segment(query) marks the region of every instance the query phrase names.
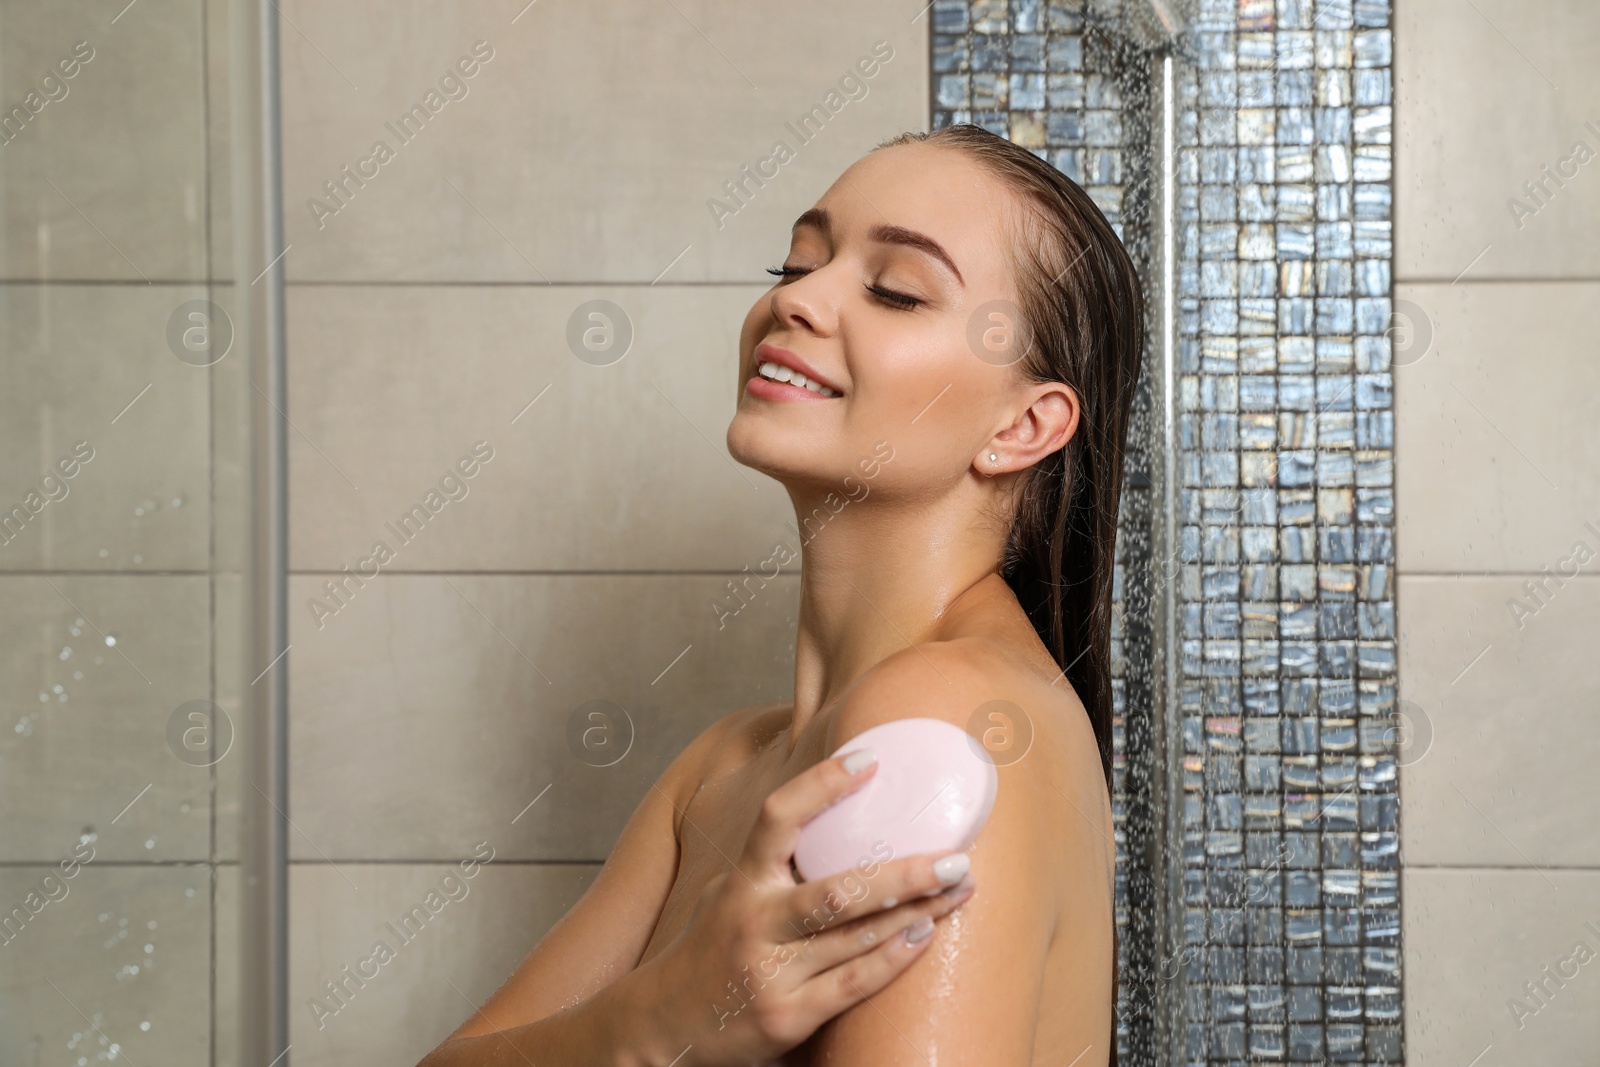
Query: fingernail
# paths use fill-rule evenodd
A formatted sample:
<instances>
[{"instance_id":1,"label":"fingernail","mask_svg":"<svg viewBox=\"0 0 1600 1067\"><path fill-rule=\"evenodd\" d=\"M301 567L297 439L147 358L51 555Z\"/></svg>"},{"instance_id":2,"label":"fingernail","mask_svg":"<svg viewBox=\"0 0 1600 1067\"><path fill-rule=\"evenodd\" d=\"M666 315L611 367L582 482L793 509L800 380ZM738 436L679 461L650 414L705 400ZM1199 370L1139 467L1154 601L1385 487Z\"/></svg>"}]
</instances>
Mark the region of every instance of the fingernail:
<instances>
[{"instance_id":1,"label":"fingernail","mask_svg":"<svg viewBox=\"0 0 1600 1067\"><path fill-rule=\"evenodd\" d=\"M869 747L855 750L845 756L842 762L843 767L849 774L858 774L866 769L876 762L877 758L875 751Z\"/></svg>"},{"instance_id":2,"label":"fingernail","mask_svg":"<svg viewBox=\"0 0 1600 1067\"><path fill-rule=\"evenodd\" d=\"M922 941L932 933L934 926L934 920L928 916L924 916L905 929L905 940L907 944L915 944Z\"/></svg>"},{"instance_id":3,"label":"fingernail","mask_svg":"<svg viewBox=\"0 0 1600 1067\"><path fill-rule=\"evenodd\" d=\"M938 880L945 885L950 885L959 881L968 871L970 867L970 858L965 852L957 852L942 858L933 864L933 870Z\"/></svg>"},{"instance_id":4,"label":"fingernail","mask_svg":"<svg viewBox=\"0 0 1600 1067\"><path fill-rule=\"evenodd\" d=\"M942 890L944 896L952 899L963 896L971 892L975 887L975 882L970 873L957 884Z\"/></svg>"}]
</instances>

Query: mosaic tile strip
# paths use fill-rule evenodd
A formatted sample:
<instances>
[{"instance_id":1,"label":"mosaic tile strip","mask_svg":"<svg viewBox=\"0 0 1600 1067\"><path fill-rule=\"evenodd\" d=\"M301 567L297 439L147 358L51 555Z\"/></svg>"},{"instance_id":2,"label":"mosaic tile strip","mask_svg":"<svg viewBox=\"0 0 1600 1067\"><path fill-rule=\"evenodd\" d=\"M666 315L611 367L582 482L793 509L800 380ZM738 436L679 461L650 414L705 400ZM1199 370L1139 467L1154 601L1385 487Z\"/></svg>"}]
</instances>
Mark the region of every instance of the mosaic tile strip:
<instances>
[{"instance_id":1,"label":"mosaic tile strip","mask_svg":"<svg viewBox=\"0 0 1600 1067\"><path fill-rule=\"evenodd\" d=\"M1178 44L1178 418L1177 581L1183 764L1184 1047L1158 1061L1218 1066L1254 1062L1388 1064L1402 1062L1396 772L1392 377L1389 373L1392 239L1392 38L1389 0L1200 0ZM1139 94L1138 56L1124 3L940 0L932 7L932 126L972 120L1032 150L1086 187L1143 262L1148 263L1150 93ZM1118 595L1118 735L1132 737L1151 710L1128 665L1150 601L1125 596L1130 579L1148 560L1149 480L1136 470L1160 444L1161 425L1136 418ZM1124 951L1141 943L1136 842L1150 829L1129 821L1127 751L1118 751L1119 924ZM1135 1062L1159 1060L1125 981L1120 1049Z\"/></svg>"}]
</instances>

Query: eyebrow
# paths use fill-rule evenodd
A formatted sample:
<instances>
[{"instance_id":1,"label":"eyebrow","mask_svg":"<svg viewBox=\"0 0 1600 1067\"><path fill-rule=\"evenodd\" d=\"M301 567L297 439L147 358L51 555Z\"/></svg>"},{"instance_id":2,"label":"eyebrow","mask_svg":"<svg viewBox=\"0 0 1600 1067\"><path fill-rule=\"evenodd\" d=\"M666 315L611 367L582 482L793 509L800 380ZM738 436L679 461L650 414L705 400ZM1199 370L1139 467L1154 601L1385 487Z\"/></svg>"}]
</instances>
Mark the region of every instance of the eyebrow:
<instances>
[{"instance_id":1,"label":"eyebrow","mask_svg":"<svg viewBox=\"0 0 1600 1067\"><path fill-rule=\"evenodd\" d=\"M956 278L963 287L965 283L960 272L947 252L933 239L924 234L895 225L878 224L869 231L869 238L883 243L896 244L919 250L941 262ZM799 215L792 228L796 230L803 226L813 226L828 235L831 231L831 218L824 208L814 207Z\"/></svg>"}]
</instances>

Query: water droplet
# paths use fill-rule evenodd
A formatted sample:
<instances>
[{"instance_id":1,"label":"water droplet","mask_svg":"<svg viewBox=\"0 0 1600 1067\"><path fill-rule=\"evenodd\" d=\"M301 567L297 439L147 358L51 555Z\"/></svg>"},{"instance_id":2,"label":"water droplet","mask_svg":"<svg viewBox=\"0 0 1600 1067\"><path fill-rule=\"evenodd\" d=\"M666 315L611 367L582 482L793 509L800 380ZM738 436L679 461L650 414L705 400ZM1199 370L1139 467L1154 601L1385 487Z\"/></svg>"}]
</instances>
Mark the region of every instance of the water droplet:
<instances>
[{"instance_id":1,"label":"water droplet","mask_svg":"<svg viewBox=\"0 0 1600 1067\"><path fill-rule=\"evenodd\" d=\"M117 643L117 638L115 635L107 634L104 639L105 643L108 647L115 646Z\"/></svg>"},{"instance_id":2,"label":"water droplet","mask_svg":"<svg viewBox=\"0 0 1600 1067\"><path fill-rule=\"evenodd\" d=\"M109 913L100 913L98 917L100 922L104 922L108 921L109 917Z\"/></svg>"},{"instance_id":3,"label":"water droplet","mask_svg":"<svg viewBox=\"0 0 1600 1067\"><path fill-rule=\"evenodd\" d=\"M135 554L133 557L133 561L135 564L139 564L143 562L143 558L141 554Z\"/></svg>"},{"instance_id":4,"label":"water droplet","mask_svg":"<svg viewBox=\"0 0 1600 1067\"><path fill-rule=\"evenodd\" d=\"M185 889L185 894L186 898L193 898L196 896L196 892L194 888L190 887Z\"/></svg>"},{"instance_id":5,"label":"water droplet","mask_svg":"<svg viewBox=\"0 0 1600 1067\"><path fill-rule=\"evenodd\" d=\"M60 661L67 661L72 655L72 650L70 646L64 646L58 656Z\"/></svg>"},{"instance_id":6,"label":"water droplet","mask_svg":"<svg viewBox=\"0 0 1600 1067\"><path fill-rule=\"evenodd\" d=\"M173 497L170 503L173 508L181 508L184 504L184 498L180 497Z\"/></svg>"},{"instance_id":7,"label":"water droplet","mask_svg":"<svg viewBox=\"0 0 1600 1067\"><path fill-rule=\"evenodd\" d=\"M155 848L155 838L148 838L145 843L145 848L148 850Z\"/></svg>"},{"instance_id":8,"label":"water droplet","mask_svg":"<svg viewBox=\"0 0 1600 1067\"><path fill-rule=\"evenodd\" d=\"M48 702L49 698L49 694L44 692L39 693L39 698L41 702Z\"/></svg>"},{"instance_id":9,"label":"water droplet","mask_svg":"<svg viewBox=\"0 0 1600 1067\"><path fill-rule=\"evenodd\" d=\"M104 661L103 657L97 655L94 659L94 663L97 665L103 665Z\"/></svg>"},{"instance_id":10,"label":"water droplet","mask_svg":"<svg viewBox=\"0 0 1600 1067\"><path fill-rule=\"evenodd\" d=\"M144 952L147 954L153 953L153 944L147 942L144 946Z\"/></svg>"},{"instance_id":11,"label":"water droplet","mask_svg":"<svg viewBox=\"0 0 1600 1067\"><path fill-rule=\"evenodd\" d=\"M57 684L52 687L52 692L59 694L65 690L61 685Z\"/></svg>"},{"instance_id":12,"label":"water droplet","mask_svg":"<svg viewBox=\"0 0 1600 1067\"><path fill-rule=\"evenodd\" d=\"M147 922L147 929L154 930L157 926L157 921L152 919Z\"/></svg>"},{"instance_id":13,"label":"water droplet","mask_svg":"<svg viewBox=\"0 0 1600 1067\"><path fill-rule=\"evenodd\" d=\"M75 671L73 675L74 680L82 680L84 676L82 671Z\"/></svg>"},{"instance_id":14,"label":"water droplet","mask_svg":"<svg viewBox=\"0 0 1600 1067\"><path fill-rule=\"evenodd\" d=\"M128 925L128 921L125 917L119 920L119 926L125 927Z\"/></svg>"},{"instance_id":15,"label":"water droplet","mask_svg":"<svg viewBox=\"0 0 1600 1067\"><path fill-rule=\"evenodd\" d=\"M99 558L105 558L109 556L109 550L103 548L98 551Z\"/></svg>"},{"instance_id":16,"label":"water droplet","mask_svg":"<svg viewBox=\"0 0 1600 1067\"><path fill-rule=\"evenodd\" d=\"M148 1032L151 1028L151 1024L148 1020L140 1021L139 1028L142 1032Z\"/></svg>"},{"instance_id":17,"label":"water droplet","mask_svg":"<svg viewBox=\"0 0 1600 1067\"><path fill-rule=\"evenodd\" d=\"M140 507L134 510L135 517L142 516L145 514L144 508Z\"/></svg>"},{"instance_id":18,"label":"water droplet","mask_svg":"<svg viewBox=\"0 0 1600 1067\"><path fill-rule=\"evenodd\" d=\"M81 635L81 628L76 625L69 628L69 633L75 637Z\"/></svg>"}]
</instances>

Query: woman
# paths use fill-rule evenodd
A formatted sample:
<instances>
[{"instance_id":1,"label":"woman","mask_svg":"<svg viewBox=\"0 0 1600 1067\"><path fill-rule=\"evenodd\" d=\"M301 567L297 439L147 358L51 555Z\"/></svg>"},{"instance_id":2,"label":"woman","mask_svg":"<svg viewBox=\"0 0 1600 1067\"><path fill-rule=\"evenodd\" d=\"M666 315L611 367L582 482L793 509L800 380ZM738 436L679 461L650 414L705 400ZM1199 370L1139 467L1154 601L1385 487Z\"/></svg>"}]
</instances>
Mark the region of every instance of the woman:
<instances>
[{"instance_id":1,"label":"woman","mask_svg":"<svg viewBox=\"0 0 1600 1067\"><path fill-rule=\"evenodd\" d=\"M635 811L594 884L485 1005L424 1061L424 1067L472 1064L817 1064L1006 1067L1114 1063L1114 855L1108 786L1111 754L1110 598L1123 449L1142 342L1142 297L1131 262L1106 220L1079 187L1029 153L972 125L902 136L858 160L796 224L778 283L753 306L742 329L738 408L726 436L731 455L785 484L805 535L793 703L744 709L717 721L674 761ZM801 824L871 777L869 756L827 758L850 739L883 721L931 715L981 734L995 722L1032 740L1001 763L1000 789L989 820L967 853L905 857L801 885L789 865Z\"/></svg>"}]
</instances>

